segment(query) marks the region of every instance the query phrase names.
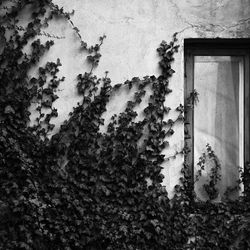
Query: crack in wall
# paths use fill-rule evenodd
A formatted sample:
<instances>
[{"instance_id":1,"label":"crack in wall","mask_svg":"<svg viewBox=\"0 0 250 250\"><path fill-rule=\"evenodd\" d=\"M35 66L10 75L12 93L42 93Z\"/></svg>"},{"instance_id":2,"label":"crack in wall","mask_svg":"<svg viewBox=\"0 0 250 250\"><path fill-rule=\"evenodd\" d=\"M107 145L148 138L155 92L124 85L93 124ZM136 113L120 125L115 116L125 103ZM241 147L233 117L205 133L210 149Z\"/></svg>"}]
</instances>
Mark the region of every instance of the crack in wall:
<instances>
[{"instance_id":1,"label":"crack in wall","mask_svg":"<svg viewBox=\"0 0 250 250\"><path fill-rule=\"evenodd\" d=\"M238 31L237 30L237 27L241 26L250 25L250 18L245 18L247 19L242 19L232 25L228 25L224 26L220 24L206 23L208 24L194 24L187 21L184 22L188 25L179 31L175 33L177 34L175 35L180 34L189 29L196 29L196 32L213 32L217 34L217 35L221 35L224 32L229 32L229 33ZM250 34L249 32L248 30L244 29L242 29L242 33L244 33L246 35Z\"/></svg>"},{"instance_id":2,"label":"crack in wall","mask_svg":"<svg viewBox=\"0 0 250 250\"><path fill-rule=\"evenodd\" d=\"M250 22L250 18L245 18L247 19L240 19L236 24L229 26L227 26L227 28L238 27L236 26L244 25L246 23Z\"/></svg>"},{"instance_id":3,"label":"crack in wall","mask_svg":"<svg viewBox=\"0 0 250 250\"><path fill-rule=\"evenodd\" d=\"M226 32L230 33L235 32L239 33L239 30L237 30L238 27L243 26L250 24L250 18L241 19L229 25L225 25L212 23L203 23L205 24L199 23L195 24L190 22L182 15L181 16L181 11L179 7L174 0L168 0L171 5L174 11L174 13L177 19L181 20L186 26L182 29L174 34L178 35L190 29L195 29L196 32L201 34L202 32L205 36L205 32L212 32L216 35L219 36ZM224 7L226 3L220 2L220 5L211 10L211 12L214 12ZM242 27L242 34L243 32L245 36L250 34L250 32Z\"/></svg>"}]
</instances>

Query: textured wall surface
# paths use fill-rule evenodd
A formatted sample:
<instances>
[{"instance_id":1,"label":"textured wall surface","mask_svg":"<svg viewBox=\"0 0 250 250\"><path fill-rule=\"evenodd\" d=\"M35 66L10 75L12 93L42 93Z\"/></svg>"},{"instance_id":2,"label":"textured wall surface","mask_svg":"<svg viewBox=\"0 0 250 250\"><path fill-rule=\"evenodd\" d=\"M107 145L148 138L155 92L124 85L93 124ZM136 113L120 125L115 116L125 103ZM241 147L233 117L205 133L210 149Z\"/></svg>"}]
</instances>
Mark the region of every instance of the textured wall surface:
<instances>
[{"instance_id":1,"label":"textured wall surface","mask_svg":"<svg viewBox=\"0 0 250 250\"><path fill-rule=\"evenodd\" d=\"M180 103L184 104L184 73L183 46L185 38L233 38L250 37L250 0L131 0L123 1L111 0L55 0L54 2L70 13L74 8L75 12L71 19L79 29L82 37L88 44L95 44L103 33L107 36L101 49L102 57L99 66L94 73L99 77L104 76L104 72L108 71L113 84L120 83L135 76L142 77L148 75L159 75L158 58L156 49L162 40L170 41L173 34L177 32L177 37L181 46L173 66L176 72L171 80L170 87L174 90L167 98L166 104L175 109ZM76 95L76 75L89 71L89 67L86 63L86 55L79 50L80 40L72 30L69 23L54 21L46 31L59 36L65 36L65 39L55 40L55 44L48 55L42 60L41 64L48 60L55 60L59 57L62 63L60 74L65 76L66 80L60 86L59 98L54 105L58 109L59 117L55 120L57 127L67 118L68 114L81 98ZM182 155L164 164L163 173L165 177L164 184L170 192L178 182L183 161ZM176 150L181 150L184 144L183 125L177 125L175 129L175 134L169 139L170 146L165 152L166 156L173 155ZM129 94L121 93L116 97L114 97L109 105L105 117L108 118L114 113L120 112L129 98ZM175 118L177 113L173 110L168 118Z\"/></svg>"}]
</instances>

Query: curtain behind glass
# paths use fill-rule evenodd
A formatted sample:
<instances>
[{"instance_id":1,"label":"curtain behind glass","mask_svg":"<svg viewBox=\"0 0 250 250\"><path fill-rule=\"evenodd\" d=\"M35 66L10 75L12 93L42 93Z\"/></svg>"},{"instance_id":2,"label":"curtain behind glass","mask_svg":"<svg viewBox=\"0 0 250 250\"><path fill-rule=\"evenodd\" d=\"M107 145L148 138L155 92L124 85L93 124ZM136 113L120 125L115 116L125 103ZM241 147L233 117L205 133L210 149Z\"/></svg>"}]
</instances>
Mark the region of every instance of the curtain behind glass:
<instances>
[{"instance_id":1,"label":"curtain behind glass","mask_svg":"<svg viewBox=\"0 0 250 250\"><path fill-rule=\"evenodd\" d=\"M219 192L217 200L223 199L224 194L228 187L232 188L236 186L239 179L239 167L241 164L243 156L242 141L242 132L243 117L240 112L241 104L241 95L243 90L242 74L241 70L243 62L243 58L234 56L195 56L194 61L194 88L199 94L199 101L194 110L194 171L195 176L198 169L197 164L202 153L206 151L206 146L207 142L211 146L218 158L221 165L221 172L220 170L221 179L217 185ZM208 200L208 195L202 186L208 182L211 169L215 164L207 156L206 166L199 180L195 185L195 191L198 197L203 200ZM239 192L234 192L230 195L236 197Z\"/></svg>"}]
</instances>

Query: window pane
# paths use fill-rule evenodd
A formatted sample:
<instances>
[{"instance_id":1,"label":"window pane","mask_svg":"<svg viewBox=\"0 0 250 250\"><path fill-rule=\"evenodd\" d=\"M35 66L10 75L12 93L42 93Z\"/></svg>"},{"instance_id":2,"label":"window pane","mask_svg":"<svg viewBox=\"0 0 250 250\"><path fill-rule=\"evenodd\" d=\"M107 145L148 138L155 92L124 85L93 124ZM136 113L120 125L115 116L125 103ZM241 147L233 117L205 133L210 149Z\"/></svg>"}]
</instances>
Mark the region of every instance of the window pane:
<instances>
[{"instance_id":1,"label":"window pane","mask_svg":"<svg viewBox=\"0 0 250 250\"><path fill-rule=\"evenodd\" d=\"M244 127L243 118L244 106L243 99L243 58L235 56L194 56L194 88L199 94L199 101L194 110L194 174L196 175L199 168L197 165L199 158L206 150L206 145L208 142L217 156L221 165L221 169L220 173L221 177L217 185L219 192L217 199L220 200L224 197L224 194L228 187L232 188L236 186L239 179L239 166L243 167L243 131ZM204 170L195 185L195 190L198 197L203 200L208 200L208 195L203 185L208 183L211 170L215 165L213 161L207 155L206 166ZM231 198L235 198L238 194L237 191L231 194Z\"/></svg>"}]
</instances>

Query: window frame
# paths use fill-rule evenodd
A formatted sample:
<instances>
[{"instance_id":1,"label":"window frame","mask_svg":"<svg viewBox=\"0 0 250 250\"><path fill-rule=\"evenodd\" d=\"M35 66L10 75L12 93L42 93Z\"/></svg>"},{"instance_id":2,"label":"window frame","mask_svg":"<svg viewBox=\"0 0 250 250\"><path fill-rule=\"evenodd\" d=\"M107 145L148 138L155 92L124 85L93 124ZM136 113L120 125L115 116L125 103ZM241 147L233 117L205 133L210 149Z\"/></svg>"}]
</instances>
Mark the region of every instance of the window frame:
<instances>
[{"instance_id":1,"label":"window frame","mask_svg":"<svg viewBox=\"0 0 250 250\"><path fill-rule=\"evenodd\" d=\"M244 116L244 127L243 131L244 137L244 147L243 152L244 160L243 172L245 164L250 161L250 155L249 151L250 147L250 123L249 119L250 115L250 79L249 75L250 69L250 39L184 39L184 104L187 108L187 99L194 90L194 56L242 56L244 61L243 69L244 71L243 95L244 101L244 108L243 112ZM189 151L185 156L185 162L190 166L191 180L194 185L194 109L191 109L185 114L186 118L185 128L188 132L188 139L185 135L185 145L188 147Z\"/></svg>"}]
</instances>

